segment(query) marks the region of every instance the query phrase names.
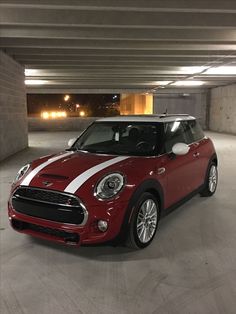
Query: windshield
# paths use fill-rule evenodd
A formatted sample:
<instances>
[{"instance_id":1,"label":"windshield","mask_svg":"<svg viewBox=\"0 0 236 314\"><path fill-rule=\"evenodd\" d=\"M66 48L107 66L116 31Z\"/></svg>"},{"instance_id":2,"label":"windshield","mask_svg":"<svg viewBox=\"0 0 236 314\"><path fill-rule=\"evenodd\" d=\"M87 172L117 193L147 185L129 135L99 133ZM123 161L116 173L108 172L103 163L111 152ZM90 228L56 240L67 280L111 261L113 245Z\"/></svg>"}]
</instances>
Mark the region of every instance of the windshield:
<instances>
[{"instance_id":1,"label":"windshield","mask_svg":"<svg viewBox=\"0 0 236 314\"><path fill-rule=\"evenodd\" d=\"M73 150L81 150L93 153L122 155L145 156L157 155L158 146L160 135L160 124L156 123L134 122L95 122L82 134L72 147Z\"/></svg>"}]
</instances>

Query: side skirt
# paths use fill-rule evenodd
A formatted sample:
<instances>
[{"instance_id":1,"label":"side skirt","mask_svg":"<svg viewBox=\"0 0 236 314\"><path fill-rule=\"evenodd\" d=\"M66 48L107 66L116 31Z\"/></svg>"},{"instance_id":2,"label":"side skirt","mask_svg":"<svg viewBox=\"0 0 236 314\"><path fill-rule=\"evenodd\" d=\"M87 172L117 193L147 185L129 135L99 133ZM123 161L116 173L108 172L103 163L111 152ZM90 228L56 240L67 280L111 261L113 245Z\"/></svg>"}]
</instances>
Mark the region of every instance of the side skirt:
<instances>
[{"instance_id":1,"label":"side skirt","mask_svg":"<svg viewBox=\"0 0 236 314\"><path fill-rule=\"evenodd\" d=\"M168 215L182 205L192 198L192 197L201 192L202 189L203 191L204 185L204 184L192 192L176 203L167 208L162 210L161 214L161 218L162 218Z\"/></svg>"}]
</instances>

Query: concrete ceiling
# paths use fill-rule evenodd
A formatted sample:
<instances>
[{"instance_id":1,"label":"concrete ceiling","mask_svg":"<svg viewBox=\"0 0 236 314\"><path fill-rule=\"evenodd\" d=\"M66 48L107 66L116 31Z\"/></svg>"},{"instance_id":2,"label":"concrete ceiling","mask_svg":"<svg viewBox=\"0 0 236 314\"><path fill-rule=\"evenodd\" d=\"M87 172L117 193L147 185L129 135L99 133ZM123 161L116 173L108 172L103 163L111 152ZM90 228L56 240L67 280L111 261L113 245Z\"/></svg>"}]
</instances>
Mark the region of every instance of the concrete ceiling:
<instances>
[{"instance_id":1,"label":"concrete ceiling","mask_svg":"<svg viewBox=\"0 0 236 314\"><path fill-rule=\"evenodd\" d=\"M27 87L29 92L55 92L62 90L81 92L130 91L152 91L161 87L163 81L173 82L191 80L204 81L203 87L212 87L236 82L236 1L214 1L178 0L174 1L144 0L37 0L0 0L0 47L29 70L27 79L43 80L44 85ZM220 75L211 68L226 66L225 71ZM231 66L235 66L235 71L228 71ZM171 82L166 88L172 88ZM209 74L210 67L212 72L217 74Z\"/></svg>"}]
</instances>

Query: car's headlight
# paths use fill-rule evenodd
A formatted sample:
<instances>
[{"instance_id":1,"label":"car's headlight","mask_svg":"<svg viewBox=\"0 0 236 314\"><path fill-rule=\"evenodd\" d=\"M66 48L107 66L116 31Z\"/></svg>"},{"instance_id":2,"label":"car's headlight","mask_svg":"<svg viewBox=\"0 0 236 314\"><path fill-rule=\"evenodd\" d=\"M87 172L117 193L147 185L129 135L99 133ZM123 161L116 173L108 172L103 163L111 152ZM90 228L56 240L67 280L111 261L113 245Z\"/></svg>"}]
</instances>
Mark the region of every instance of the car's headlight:
<instances>
[{"instance_id":1,"label":"car's headlight","mask_svg":"<svg viewBox=\"0 0 236 314\"><path fill-rule=\"evenodd\" d=\"M14 183L15 183L21 179L26 173L29 169L30 168L30 164L26 164L28 165L23 166L18 172L13 182Z\"/></svg>"},{"instance_id":2,"label":"car's headlight","mask_svg":"<svg viewBox=\"0 0 236 314\"><path fill-rule=\"evenodd\" d=\"M107 175L98 182L95 189L95 195L97 198L104 199L108 199L113 197L119 193L123 187L125 182L124 177L122 174L118 173L113 173L108 175Z\"/></svg>"}]
</instances>

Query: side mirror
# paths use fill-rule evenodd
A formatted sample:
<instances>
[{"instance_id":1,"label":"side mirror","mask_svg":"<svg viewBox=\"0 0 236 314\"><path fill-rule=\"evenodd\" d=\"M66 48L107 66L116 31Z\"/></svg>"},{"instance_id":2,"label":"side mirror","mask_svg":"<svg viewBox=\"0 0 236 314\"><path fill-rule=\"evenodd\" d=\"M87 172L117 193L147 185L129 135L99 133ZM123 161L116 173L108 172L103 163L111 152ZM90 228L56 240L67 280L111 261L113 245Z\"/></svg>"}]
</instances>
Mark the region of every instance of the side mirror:
<instances>
[{"instance_id":1,"label":"side mirror","mask_svg":"<svg viewBox=\"0 0 236 314\"><path fill-rule=\"evenodd\" d=\"M172 152L176 155L185 155L189 152L190 148L187 144L183 143L176 143L172 148Z\"/></svg>"},{"instance_id":2,"label":"side mirror","mask_svg":"<svg viewBox=\"0 0 236 314\"><path fill-rule=\"evenodd\" d=\"M68 141L68 146L70 147L74 144L77 139L78 138L73 138Z\"/></svg>"}]
</instances>

